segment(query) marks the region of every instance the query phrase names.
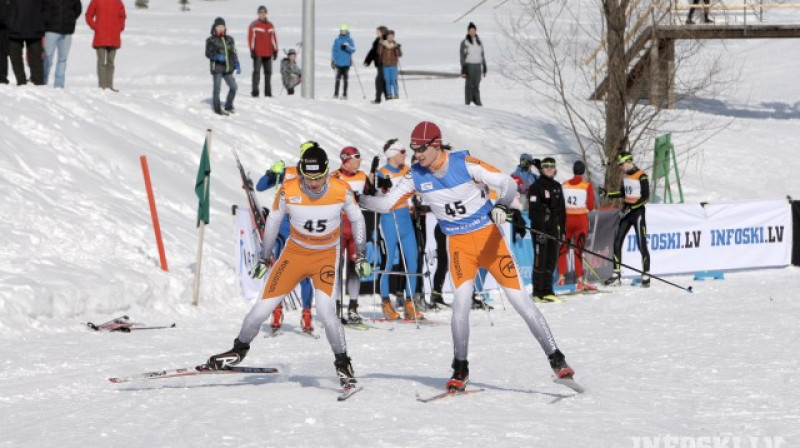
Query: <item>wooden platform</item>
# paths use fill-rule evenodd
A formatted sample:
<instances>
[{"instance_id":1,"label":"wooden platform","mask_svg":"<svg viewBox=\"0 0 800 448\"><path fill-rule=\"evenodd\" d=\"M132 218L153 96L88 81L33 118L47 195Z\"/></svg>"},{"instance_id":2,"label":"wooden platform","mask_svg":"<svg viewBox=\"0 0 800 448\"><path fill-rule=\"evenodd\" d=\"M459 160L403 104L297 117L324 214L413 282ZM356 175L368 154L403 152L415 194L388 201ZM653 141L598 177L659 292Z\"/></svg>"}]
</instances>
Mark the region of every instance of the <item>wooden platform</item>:
<instances>
[{"instance_id":1,"label":"wooden platform","mask_svg":"<svg viewBox=\"0 0 800 448\"><path fill-rule=\"evenodd\" d=\"M652 105L662 104L666 99L666 108L673 108L675 104L674 82L675 70L675 42L679 40L747 39L800 38L800 24L740 24L730 25L697 24L693 25L666 25L650 26L643 30L629 47L625 55L625 63L629 68L627 86L630 100L636 101L647 98ZM608 78L605 78L597 87L590 97L589 100L600 100L606 95L608 88Z\"/></svg>"}]
</instances>

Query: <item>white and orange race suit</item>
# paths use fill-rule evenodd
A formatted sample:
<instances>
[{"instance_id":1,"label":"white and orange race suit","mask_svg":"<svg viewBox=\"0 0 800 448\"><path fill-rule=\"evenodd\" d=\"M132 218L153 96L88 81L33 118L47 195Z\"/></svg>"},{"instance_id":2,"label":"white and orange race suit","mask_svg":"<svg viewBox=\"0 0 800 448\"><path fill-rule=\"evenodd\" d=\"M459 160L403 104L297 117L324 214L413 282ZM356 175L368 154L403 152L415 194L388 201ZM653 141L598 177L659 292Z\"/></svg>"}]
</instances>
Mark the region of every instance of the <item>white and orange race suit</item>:
<instances>
[{"instance_id":1,"label":"white and orange race suit","mask_svg":"<svg viewBox=\"0 0 800 448\"><path fill-rule=\"evenodd\" d=\"M291 228L289 238L283 251L272 265L267 275L260 300L256 302L246 317L239 335L240 341L249 343L257 334L261 325L288 293L292 291L302 279L309 277L314 282L317 317L325 327L326 335L335 354L347 351L341 321L336 317L334 296L338 273L342 212L346 214L350 221L357 250L363 251L365 246L365 226L363 216L352 191L346 182L331 178L319 193L310 192L299 178L287 178L277 194L266 224L262 248L262 258L268 258L272 251L284 215L288 214Z\"/></svg>"}]
</instances>

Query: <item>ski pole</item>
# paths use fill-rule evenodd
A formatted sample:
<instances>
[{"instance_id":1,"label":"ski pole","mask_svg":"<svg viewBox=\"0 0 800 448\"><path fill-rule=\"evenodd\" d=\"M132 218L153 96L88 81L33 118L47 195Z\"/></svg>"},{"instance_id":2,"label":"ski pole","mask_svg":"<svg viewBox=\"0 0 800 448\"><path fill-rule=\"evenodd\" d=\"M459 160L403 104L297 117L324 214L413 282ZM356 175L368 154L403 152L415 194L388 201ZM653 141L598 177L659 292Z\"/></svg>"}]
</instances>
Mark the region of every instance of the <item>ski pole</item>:
<instances>
[{"instance_id":1,"label":"ski pole","mask_svg":"<svg viewBox=\"0 0 800 448\"><path fill-rule=\"evenodd\" d=\"M359 73L358 74L357 64L353 64L352 61L352 53L351 56L351 65L354 69L360 87L362 91L363 99L366 99L366 96L365 91L362 84Z\"/></svg>"},{"instance_id":2,"label":"ski pole","mask_svg":"<svg viewBox=\"0 0 800 448\"><path fill-rule=\"evenodd\" d=\"M547 238L568 246L572 248L576 247L574 244L540 231L527 226L517 225L517 227L522 228ZM691 286L685 287L674 283L652 274L647 274L652 278L672 286L690 293L694 293ZM593 251L583 248L582 251L613 263L618 263L612 259ZM645 274L643 271L621 262L618 262L620 266L625 267L633 271L641 274Z\"/></svg>"},{"instance_id":3,"label":"ski pole","mask_svg":"<svg viewBox=\"0 0 800 448\"><path fill-rule=\"evenodd\" d=\"M404 94L407 100L409 98L407 92L406 85L404 77L402 73L402 69L399 58L398 59L398 75L400 78L403 85L404 93Z\"/></svg>"},{"instance_id":4,"label":"ski pole","mask_svg":"<svg viewBox=\"0 0 800 448\"><path fill-rule=\"evenodd\" d=\"M397 222L397 216L393 210L392 213L392 218L398 239L397 243L400 250L401 259L404 271L409 275L407 264L400 232L399 230L399 226ZM413 299L414 291L412 291L409 276L407 276L406 279L405 289L409 292L409 296L411 299L411 306L414 316L415 325L419 330L419 323L417 317L416 307L415 303Z\"/></svg>"},{"instance_id":5,"label":"ski pole","mask_svg":"<svg viewBox=\"0 0 800 448\"><path fill-rule=\"evenodd\" d=\"M601 277L599 275L596 271L586 259L582 254L581 258L585 267L587 267L592 274L600 281L602 281Z\"/></svg>"}]
</instances>

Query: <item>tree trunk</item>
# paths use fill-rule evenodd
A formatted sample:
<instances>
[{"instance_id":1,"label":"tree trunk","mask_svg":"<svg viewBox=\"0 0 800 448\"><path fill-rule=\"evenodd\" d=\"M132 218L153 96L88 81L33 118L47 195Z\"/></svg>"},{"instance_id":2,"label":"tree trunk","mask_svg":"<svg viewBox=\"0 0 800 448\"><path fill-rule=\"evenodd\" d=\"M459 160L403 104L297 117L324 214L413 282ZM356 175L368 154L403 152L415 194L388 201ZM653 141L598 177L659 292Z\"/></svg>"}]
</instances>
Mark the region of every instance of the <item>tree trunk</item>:
<instances>
[{"instance_id":1,"label":"tree trunk","mask_svg":"<svg viewBox=\"0 0 800 448\"><path fill-rule=\"evenodd\" d=\"M626 150L628 141L626 109L627 99L627 76L628 68L625 62L625 43L624 39L627 22L625 12L628 0L604 0L603 4L607 31L606 37L608 57L607 70L607 77L609 81L609 86L605 102L605 130L604 151L608 164L606 168L605 183L606 188L610 191L616 190L620 184L621 174L616 163L616 155ZM604 205L608 205L610 201L606 199Z\"/></svg>"}]
</instances>

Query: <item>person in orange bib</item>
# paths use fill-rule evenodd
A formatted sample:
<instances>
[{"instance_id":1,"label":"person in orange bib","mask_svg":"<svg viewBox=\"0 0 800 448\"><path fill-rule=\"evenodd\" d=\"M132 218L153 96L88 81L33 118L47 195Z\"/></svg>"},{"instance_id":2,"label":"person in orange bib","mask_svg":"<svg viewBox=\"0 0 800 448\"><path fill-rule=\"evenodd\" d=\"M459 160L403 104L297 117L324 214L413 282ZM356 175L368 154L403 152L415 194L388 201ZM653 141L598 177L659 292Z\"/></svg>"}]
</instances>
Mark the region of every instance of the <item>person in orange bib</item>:
<instances>
[{"instance_id":1,"label":"person in orange bib","mask_svg":"<svg viewBox=\"0 0 800 448\"><path fill-rule=\"evenodd\" d=\"M585 165L583 161L579 160L574 163L573 170L574 177L563 183L562 188L566 205L566 241L574 244L574 267L576 278L576 285L578 290L593 290L598 289L586 281L584 277L582 258L582 250L585 245L588 229L588 213L595 209L594 189L591 183L582 178L585 171ZM562 244L558 261L559 285L565 285L565 273L567 269L567 256L570 246Z\"/></svg>"},{"instance_id":2,"label":"person in orange bib","mask_svg":"<svg viewBox=\"0 0 800 448\"><path fill-rule=\"evenodd\" d=\"M361 281L355 270L355 260L358 253L353 236L350 222L346 215L342 217L342 248L347 252L346 271L346 282L349 299L346 321L349 324L360 324L363 320L358 311L358 300L360 291ZM356 199L367 190L372 188L366 174L360 169L361 161L361 155L359 150L351 145L341 149L340 156L341 164L340 168L332 173L330 177L344 180L353 191Z\"/></svg>"},{"instance_id":3,"label":"person in orange bib","mask_svg":"<svg viewBox=\"0 0 800 448\"><path fill-rule=\"evenodd\" d=\"M647 234L645 216L645 205L649 199L649 181L646 173L634 165L632 153L622 151L617 158L618 165L624 174L620 190L608 192L607 198L623 198L623 206L620 211L620 221L614 237L614 264L612 276L605 281L605 285L621 284L621 260L622 246L625 238L631 227L634 229L642 259L642 267L641 286L647 288L650 284L650 260L647 242Z\"/></svg>"},{"instance_id":4,"label":"person in orange bib","mask_svg":"<svg viewBox=\"0 0 800 448\"><path fill-rule=\"evenodd\" d=\"M259 278L268 273L260 299L253 306L245 318L233 348L227 352L210 357L207 363L212 368L223 369L244 359L262 324L283 299L304 278L310 277L314 283L317 317L324 327L327 339L335 356L334 364L343 388L352 389L356 383L346 346L345 335L341 322L336 315L334 299L334 287L337 283L340 247L340 236L342 213L346 213L352 225L353 236L358 252L356 256L356 271L363 278L372 272L363 254L365 247L365 223L352 191L345 181L329 178L328 160L325 151L317 145L305 150L298 165L299 177L285 180L276 197L265 228L261 258L254 271L254 276ZM290 237L281 255L272 263L272 252L284 215L289 215L291 228Z\"/></svg>"}]
</instances>

